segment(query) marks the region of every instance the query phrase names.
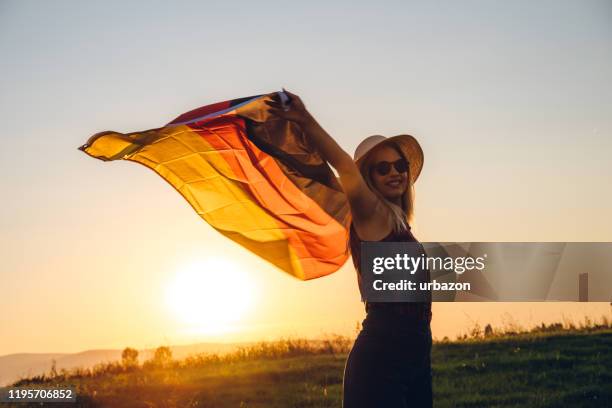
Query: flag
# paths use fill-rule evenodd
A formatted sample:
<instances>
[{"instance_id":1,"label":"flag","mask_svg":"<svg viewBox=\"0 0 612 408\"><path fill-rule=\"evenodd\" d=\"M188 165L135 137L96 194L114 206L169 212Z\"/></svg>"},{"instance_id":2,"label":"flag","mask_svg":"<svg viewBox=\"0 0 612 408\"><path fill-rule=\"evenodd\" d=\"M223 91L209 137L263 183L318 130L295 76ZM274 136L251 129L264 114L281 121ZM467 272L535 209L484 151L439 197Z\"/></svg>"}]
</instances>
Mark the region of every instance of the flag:
<instances>
[{"instance_id":1,"label":"flag","mask_svg":"<svg viewBox=\"0 0 612 408\"><path fill-rule=\"evenodd\" d=\"M134 133L103 132L95 134L79 149L91 156L104 161L127 160L139 163L153 170L173 186L205 221L222 234L295 277L304 280L325 276L338 270L350 256L347 244L349 217L348 202L337 179L329 166L316 151L298 125L269 114L265 100L270 100L275 93L271 93L217 103L199 108L181 115L163 127Z\"/></svg>"}]
</instances>

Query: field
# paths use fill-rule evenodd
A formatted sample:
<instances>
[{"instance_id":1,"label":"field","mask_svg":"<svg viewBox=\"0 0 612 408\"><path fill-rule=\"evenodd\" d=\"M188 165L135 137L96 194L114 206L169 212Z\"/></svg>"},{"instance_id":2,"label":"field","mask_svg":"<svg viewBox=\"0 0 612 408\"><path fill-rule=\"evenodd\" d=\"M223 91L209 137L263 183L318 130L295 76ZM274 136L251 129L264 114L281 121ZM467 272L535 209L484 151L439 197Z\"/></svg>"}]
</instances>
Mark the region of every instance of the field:
<instances>
[{"instance_id":1,"label":"field","mask_svg":"<svg viewBox=\"0 0 612 408\"><path fill-rule=\"evenodd\" d=\"M175 361L162 350L156 360L140 365L130 364L129 358L122 363L102 365L93 370L56 373L20 381L17 385L42 385L73 384L78 388L79 403L66 406L104 407L340 407L343 369L350 340L341 336L321 342L302 340L285 340L275 343L261 343L224 356L212 355L195 355L185 360ZM455 341L434 342L432 355L435 407L525 407L612 406L612 329L607 325L602 327L567 330L556 326L523 333L496 334L490 331L479 332Z\"/></svg>"}]
</instances>

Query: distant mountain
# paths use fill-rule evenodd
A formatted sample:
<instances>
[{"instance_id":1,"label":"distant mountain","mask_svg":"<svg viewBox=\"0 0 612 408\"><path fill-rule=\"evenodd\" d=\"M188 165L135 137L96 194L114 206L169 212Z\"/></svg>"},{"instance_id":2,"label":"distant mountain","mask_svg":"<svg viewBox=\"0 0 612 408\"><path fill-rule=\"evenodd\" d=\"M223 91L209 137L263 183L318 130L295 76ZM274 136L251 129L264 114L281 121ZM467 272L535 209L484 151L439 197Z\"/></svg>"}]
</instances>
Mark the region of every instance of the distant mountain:
<instances>
[{"instance_id":1,"label":"distant mountain","mask_svg":"<svg viewBox=\"0 0 612 408\"><path fill-rule=\"evenodd\" d=\"M114 350L89 350L77 353L20 353L0 356L0 386L9 385L23 377L30 377L50 371L54 358L58 372L61 368L70 369L79 367L90 368L99 363L121 360L121 354L123 350ZM170 346L174 359L182 359L191 354L204 353L217 353L221 354L232 351L238 347L251 343L199 343L191 345ZM139 359L141 363L151 358L155 349L144 349L139 351Z\"/></svg>"}]
</instances>

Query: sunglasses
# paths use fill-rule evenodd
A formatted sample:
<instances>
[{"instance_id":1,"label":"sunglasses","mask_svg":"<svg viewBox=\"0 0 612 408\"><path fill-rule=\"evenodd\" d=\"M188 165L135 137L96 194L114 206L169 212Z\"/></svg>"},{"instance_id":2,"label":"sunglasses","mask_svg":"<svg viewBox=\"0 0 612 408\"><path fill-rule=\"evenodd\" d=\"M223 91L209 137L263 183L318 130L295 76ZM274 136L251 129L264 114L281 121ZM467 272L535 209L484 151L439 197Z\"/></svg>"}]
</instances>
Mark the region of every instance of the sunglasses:
<instances>
[{"instance_id":1,"label":"sunglasses","mask_svg":"<svg viewBox=\"0 0 612 408\"><path fill-rule=\"evenodd\" d=\"M389 174L389 173L391 171L392 165L398 173L403 173L407 172L409 164L403 157L393 162L381 161L376 163L373 167L378 174L382 176Z\"/></svg>"}]
</instances>

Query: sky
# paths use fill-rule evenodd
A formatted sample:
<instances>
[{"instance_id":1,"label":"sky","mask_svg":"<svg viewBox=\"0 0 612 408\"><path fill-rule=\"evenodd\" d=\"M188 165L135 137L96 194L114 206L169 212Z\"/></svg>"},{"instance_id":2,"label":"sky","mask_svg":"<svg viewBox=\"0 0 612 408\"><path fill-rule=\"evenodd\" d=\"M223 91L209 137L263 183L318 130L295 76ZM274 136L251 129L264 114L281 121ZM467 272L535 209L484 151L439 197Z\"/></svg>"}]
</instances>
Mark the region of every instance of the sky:
<instances>
[{"instance_id":1,"label":"sky","mask_svg":"<svg viewBox=\"0 0 612 408\"><path fill-rule=\"evenodd\" d=\"M305 2L5 1L0 1L0 116L3 126L0 154L0 355L21 352L73 352L95 348L151 347L209 341L249 341L291 336L319 336L328 333L352 334L364 314L351 261L331 276L306 282L296 280L236 245L208 226L168 184L146 168L127 162L102 163L76 150L90 135L103 130L126 132L154 128L197 106L286 88L300 95L317 120L350 154L365 136L409 133L418 138L425 152L425 166L416 186L415 236L422 241L612 241L612 159L612 4L608 1L571 1ZM203 303L201 313L186 323L167 298L179 275L213 259L205 269L229 268L249 282L250 299L238 319L215 334L194 328L193 321L218 314L214 305ZM474 324L531 324L610 315L609 303L449 304L434 304L433 335L439 338L465 332ZM236 293L230 286L224 294L228 303Z\"/></svg>"}]
</instances>

